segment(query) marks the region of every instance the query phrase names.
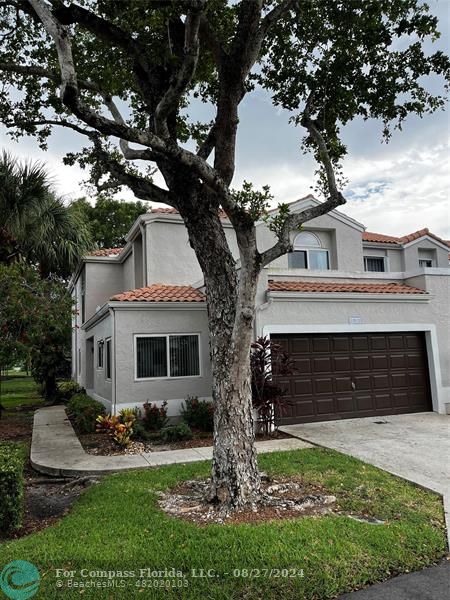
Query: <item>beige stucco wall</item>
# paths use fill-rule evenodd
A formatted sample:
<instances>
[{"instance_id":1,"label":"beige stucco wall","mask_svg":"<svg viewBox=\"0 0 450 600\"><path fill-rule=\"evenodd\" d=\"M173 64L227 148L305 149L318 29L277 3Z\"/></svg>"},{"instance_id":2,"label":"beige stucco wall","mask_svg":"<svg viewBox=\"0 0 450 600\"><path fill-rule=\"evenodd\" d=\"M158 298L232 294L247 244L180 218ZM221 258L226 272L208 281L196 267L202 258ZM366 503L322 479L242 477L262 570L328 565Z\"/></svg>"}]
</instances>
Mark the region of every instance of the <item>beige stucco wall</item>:
<instances>
[{"instance_id":1,"label":"beige stucco wall","mask_svg":"<svg viewBox=\"0 0 450 600\"><path fill-rule=\"evenodd\" d=\"M90 318L96 311L97 307L101 306L110 299L110 297L123 291L123 272L122 265L115 263L109 263L105 262L101 263L89 262L85 264L86 272L86 320Z\"/></svg>"},{"instance_id":2,"label":"beige stucco wall","mask_svg":"<svg viewBox=\"0 0 450 600\"><path fill-rule=\"evenodd\" d=\"M404 256L405 272L418 270L419 264L419 249L430 250L435 252L436 264L435 266L439 268L448 268L449 265L448 260L448 249L441 248L431 241L424 239L425 240L420 240L404 249Z\"/></svg>"}]
</instances>

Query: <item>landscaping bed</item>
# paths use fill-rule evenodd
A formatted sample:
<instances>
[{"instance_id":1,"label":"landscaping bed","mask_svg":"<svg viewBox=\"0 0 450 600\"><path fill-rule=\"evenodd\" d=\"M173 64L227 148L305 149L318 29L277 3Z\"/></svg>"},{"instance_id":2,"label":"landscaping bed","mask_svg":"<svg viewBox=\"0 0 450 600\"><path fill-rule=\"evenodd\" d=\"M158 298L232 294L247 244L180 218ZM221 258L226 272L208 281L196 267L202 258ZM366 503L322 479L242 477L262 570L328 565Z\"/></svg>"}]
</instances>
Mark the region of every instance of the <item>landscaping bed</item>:
<instances>
[{"instance_id":1,"label":"landscaping bed","mask_svg":"<svg viewBox=\"0 0 450 600\"><path fill-rule=\"evenodd\" d=\"M198 430L192 430L193 436L191 440L183 440L176 442L166 443L162 441L156 432L153 439L149 441L133 440L127 448L120 448L110 436L100 433L83 434L75 429L78 437L85 451L90 454L103 456L124 455L132 455L151 452L155 452L184 449L200 447L208 447L213 445L213 437L211 433L205 432ZM256 435L256 441L261 441L283 439L293 437L281 432L277 431L270 435Z\"/></svg>"},{"instance_id":2,"label":"landscaping bed","mask_svg":"<svg viewBox=\"0 0 450 600\"><path fill-rule=\"evenodd\" d=\"M166 514L160 506L161 493L183 490L189 481L206 479L210 468L209 462L176 465L112 475L104 478L81 495L70 512L56 524L36 534L0 545L3 565L14 559L25 559L36 565L42 576L40 589L36 597L51 600L63 597L73 599L82 597L92 599L171 598L195 600L206 598L225 600L243 598L249 599L324 600L390 577L437 563L447 553L442 503L438 496L355 459L332 451L316 448L263 455L259 457L260 468L275 480L295 480L311 491L335 496L336 502L330 514L283 518L273 514L273 519L251 523L199 524ZM125 585L107 589L89 587L85 582L98 581L105 583L106 579L79 576L82 568L91 571L135 572L125 579ZM69 587L64 577L57 577L56 569L73 570L77 587ZM161 573L142 578L138 576L141 568ZM351 518L362 515L374 519L376 524ZM112 581L119 581L125 578L112 574Z\"/></svg>"}]
</instances>

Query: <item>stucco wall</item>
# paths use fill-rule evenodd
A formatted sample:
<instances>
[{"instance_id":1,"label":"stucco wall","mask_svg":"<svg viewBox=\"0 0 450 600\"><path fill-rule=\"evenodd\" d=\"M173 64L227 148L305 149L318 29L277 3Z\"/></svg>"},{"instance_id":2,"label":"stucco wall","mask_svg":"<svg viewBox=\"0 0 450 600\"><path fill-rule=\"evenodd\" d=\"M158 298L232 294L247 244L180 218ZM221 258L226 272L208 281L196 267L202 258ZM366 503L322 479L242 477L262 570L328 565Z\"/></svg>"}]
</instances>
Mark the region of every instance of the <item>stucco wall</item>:
<instances>
[{"instance_id":1,"label":"stucco wall","mask_svg":"<svg viewBox=\"0 0 450 600\"><path fill-rule=\"evenodd\" d=\"M449 265L448 260L448 250L438 247L436 244L429 240L423 239L425 240L420 240L404 249L405 271L415 271L419 266L419 249L435 251L436 261L435 267L442 268L448 268Z\"/></svg>"},{"instance_id":2,"label":"stucco wall","mask_svg":"<svg viewBox=\"0 0 450 600\"><path fill-rule=\"evenodd\" d=\"M142 405L145 401L156 402L169 401L168 411L169 417L178 414L182 401L189 395L196 395L202 397L211 397L211 381L208 332L206 310L155 310L150 307L142 310L116 310L116 317L116 398L118 411L125 406ZM135 380L135 357L134 338L135 334L147 334L161 333L200 333L200 364L201 376L193 378L172 378L156 379L152 381L143 381Z\"/></svg>"},{"instance_id":3,"label":"stucco wall","mask_svg":"<svg viewBox=\"0 0 450 600\"><path fill-rule=\"evenodd\" d=\"M112 380L106 380L106 339L112 336L112 318L108 315L87 332L86 333L86 338L93 337L94 349L94 354L92 358L93 362L94 384L93 390L98 397L111 401L112 397ZM97 357L98 347L97 343L102 339L104 342L104 353L103 368L97 368Z\"/></svg>"},{"instance_id":4,"label":"stucco wall","mask_svg":"<svg viewBox=\"0 0 450 600\"><path fill-rule=\"evenodd\" d=\"M109 300L112 295L123 291L123 272L122 265L115 263L89 263L85 264L86 272L86 320L90 318L96 311L97 307L102 305Z\"/></svg>"},{"instance_id":5,"label":"stucco wall","mask_svg":"<svg viewBox=\"0 0 450 600\"><path fill-rule=\"evenodd\" d=\"M183 222L174 221L169 223L153 221L146 225L147 279L148 284L157 283L163 283L185 285L193 283L202 277L202 273L194 252L189 244L187 232Z\"/></svg>"},{"instance_id":6,"label":"stucco wall","mask_svg":"<svg viewBox=\"0 0 450 600\"><path fill-rule=\"evenodd\" d=\"M123 287L122 291L125 291L133 289L136 287L134 280L134 261L133 252L131 252L122 264L123 280Z\"/></svg>"}]
</instances>

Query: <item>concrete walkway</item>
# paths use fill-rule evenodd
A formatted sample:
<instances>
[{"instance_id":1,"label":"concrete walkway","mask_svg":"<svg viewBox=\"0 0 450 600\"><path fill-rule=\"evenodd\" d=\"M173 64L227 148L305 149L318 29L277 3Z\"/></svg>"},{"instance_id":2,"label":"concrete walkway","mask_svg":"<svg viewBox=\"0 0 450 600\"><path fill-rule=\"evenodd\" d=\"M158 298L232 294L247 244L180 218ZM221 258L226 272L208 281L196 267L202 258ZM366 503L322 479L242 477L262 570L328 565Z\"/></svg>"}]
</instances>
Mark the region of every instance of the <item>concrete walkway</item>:
<instances>
[{"instance_id":1,"label":"concrete walkway","mask_svg":"<svg viewBox=\"0 0 450 600\"><path fill-rule=\"evenodd\" d=\"M443 497L448 534L450 530L450 416L430 412L423 413L361 418L283 426L279 430L313 444L330 448L353 456L439 494Z\"/></svg>"},{"instance_id":2,"label":"concrete walkway","mask_svg":"<svg viewBox=\"0 0 450 600\"><path fill-rule=\"evenodd\" d=\"M139 455L99 456L89 454L85 452L66 414L63 406L55 406L36 410L34 420L30 459L31 465L35 470L49 475L70 477L90 475L98 475L127 470L146 468L179 463L186 463L212 459L212 447L202 447L179 450L144 453ZM312 448L312 444L293 438L264 441L256 443L258 453L263 453L295 449Z\"/></svg>"}]
</instances>

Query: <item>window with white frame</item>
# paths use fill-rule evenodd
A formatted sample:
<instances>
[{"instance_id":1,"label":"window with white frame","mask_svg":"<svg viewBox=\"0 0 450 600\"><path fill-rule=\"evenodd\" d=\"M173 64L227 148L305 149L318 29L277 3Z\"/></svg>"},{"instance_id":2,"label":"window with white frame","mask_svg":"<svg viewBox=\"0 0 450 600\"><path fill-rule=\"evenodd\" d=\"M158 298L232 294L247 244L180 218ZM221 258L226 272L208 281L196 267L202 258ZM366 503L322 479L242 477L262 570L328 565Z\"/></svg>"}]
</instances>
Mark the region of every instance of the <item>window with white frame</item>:
<instances>
[{"instance_id":1,"label":"window with white frame","mask_svg":"<svg viewBox=\"0 0 450 600\"><path fill-rule=\"evenodd\" d=\"M97 368L99 369L103 369L104 363L104 340L99 340L97 343Z\"/></svg>"},{"instance_id":2,"label":"window with white frame","mask_svg":"<svg viewBox=\"0 0 450 600\"><path fill-rule=\"evenodd\" d=\"M364 267L366 272L386 272L386 262L385 257L369 256L364 256Z\"/></svg>"},{"instance_id":3,"label":"window with white frame","mask_svg":"<svg viewBox=\"0 0 450 600\"><path fill-rule=\"evenodd\" d=\"M318 270L327 270L330 268L329 263L329 254L328 250L322 248L321 240L314 233L304 231L298 234L294 240L293 251L288 254L288 264L290 268L296 268Z\"/></svg>"},{"instance_id":4,"label":"window with white frame","mask_svg":"<svg viewBox=\"0 0 450 600\"><path fill-rule=\"evenodd\" d=\"M433 260L431 259L419 259L419 266L422 268L429 268L433 267Z\"/></svg>"},{"instance_id":5,"label":"window with white frame","mask_svg":"<svg viewBox=\"0 0 450 600\"><path fill-rule=\"evenodd\" d=\"M112 354L112 345L111 338L109 338L105 340L105 354L106 352L105 361L105 378L107 379L111 379Z\"/></svg>"},{"instance_id":6,"label":"window with white frame","mask_svg":"<svg viewBox=\"0 0 450 600\"><path fill-rule=\"evenodd\" d=\"M135 336L135 373L136 379L191 377L200 376L199 334L159 334L157 335L143 335Z\"/></svg>"}]
</instances>

